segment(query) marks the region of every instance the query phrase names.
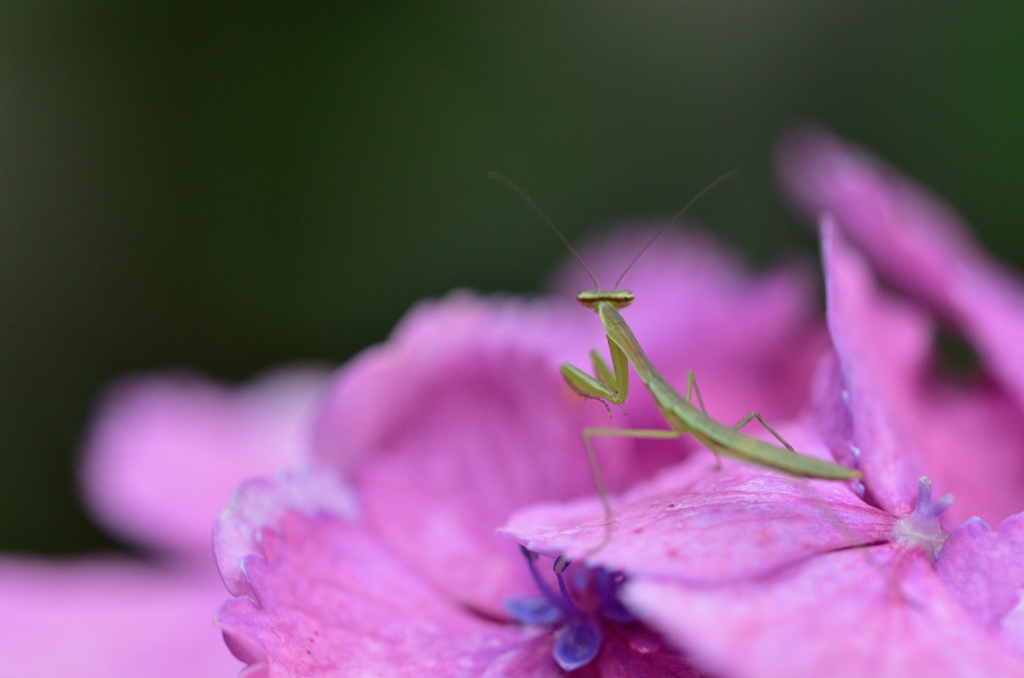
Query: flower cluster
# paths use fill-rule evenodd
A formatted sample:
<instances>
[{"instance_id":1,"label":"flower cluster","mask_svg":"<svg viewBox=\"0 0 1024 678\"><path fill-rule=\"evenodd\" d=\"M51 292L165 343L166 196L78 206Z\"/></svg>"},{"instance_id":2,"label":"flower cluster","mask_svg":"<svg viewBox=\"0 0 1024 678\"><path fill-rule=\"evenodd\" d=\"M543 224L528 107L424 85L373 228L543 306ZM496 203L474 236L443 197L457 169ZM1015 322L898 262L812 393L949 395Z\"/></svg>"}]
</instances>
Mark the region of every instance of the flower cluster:
<instances>
[{"instance_id":1,"label":"flower cluster","mask_svg":"<svg viewBox=\"0 0 1024 678\"><path fill-rule=\"evenodd\" d=\"M216 562L230 594L214 620L247 678L289 676L672 676L770 677L1024 676L1024 282L983 254L948 207L864 152L822 131L804 130L787 137L778 154L783 187L820 234L826 311L818 311L815 275L802 261L754 274L703 236L670 230L627 281L638 299L624 314L651 359L671 383L683 384L694 369L711 416L730 423L757 409L798 450L862 470L859 483L803 479L714 457L692 441L601 439L597 451L615 507L611 541L596 553L606 528L580 436L583 427L665 428L657 405L645 390L635 387L623 413L576 396L558 376L559 363L588 364L588 351L605 343L600 322L571 298L584 284L570 267L552 282L552 297L530 300L458 293L413 308L385 344L367 350L336 373L325 388L316 380L289 394L265 385L236 392L166 386L121 390L99 419L86 462L87 494L106 525L160 552L178 568L130 565L155 581L137 600L173 598L163 579L202 557L200 539L218 495L247 475L269 474L241 483L213 527ZM4 636L76 575L29 566L19 573L11 560L0 565L0 674L45 675L10 669ZM162 623L158 601L121 643L125 655L140 659L140 637L161 637L165 652L132 666L132 675L213 675L218 666L180 661L192 625ZM614 279L651 231L641 225L595 243L583 253L601 278ZM967 343L979 359L970 373L947 370L937 341L940 331ZM97 600L118 595L111 586L79 580ZM61 565L111 576L114 564ZM21 612L5 612L19 585ZM41 643L22 628L23 646ZM84 648L79 664L100 661Z\"/></svg>"}]
</instances>

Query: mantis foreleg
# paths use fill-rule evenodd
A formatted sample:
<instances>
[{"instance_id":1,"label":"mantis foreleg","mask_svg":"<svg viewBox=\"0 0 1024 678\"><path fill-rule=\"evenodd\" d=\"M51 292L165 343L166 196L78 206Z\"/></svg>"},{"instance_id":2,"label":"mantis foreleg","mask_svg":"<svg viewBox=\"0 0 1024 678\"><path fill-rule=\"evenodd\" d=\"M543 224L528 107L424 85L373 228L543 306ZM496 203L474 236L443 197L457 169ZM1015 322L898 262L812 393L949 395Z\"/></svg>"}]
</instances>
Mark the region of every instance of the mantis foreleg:
<instances>
[{"instance_id":1,"label":"mantis foreleg","mask_svg":"<svg viewBox=\"0 0 1024 678\"><path fill-rule=\"evenodd\" d=\"M623 350L609 338L608 342L612 360L612 367L609 367L596 351L592 350L590 354L596 378L589 375L579 368L567 363L561 366L562 376L575 392L585 397L598 398L620 406L628 398L629 390L628 359Z\"/></svg>"}]
</instances>

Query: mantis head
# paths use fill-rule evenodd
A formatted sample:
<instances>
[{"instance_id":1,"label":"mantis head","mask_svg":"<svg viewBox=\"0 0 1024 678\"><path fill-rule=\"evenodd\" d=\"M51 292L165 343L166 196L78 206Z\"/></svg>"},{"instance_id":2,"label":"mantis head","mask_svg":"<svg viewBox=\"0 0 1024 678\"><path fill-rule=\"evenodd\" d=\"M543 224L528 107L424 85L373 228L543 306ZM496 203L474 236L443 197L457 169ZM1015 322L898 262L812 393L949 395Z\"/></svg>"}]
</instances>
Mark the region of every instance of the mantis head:
<instances>
[{"instance_id":1,"label":"mantis head","mask_svg":"<svg viewBox=\"0 0 1024 678\"><path fill-rule=\"evenodd\" d=\"M577 301L582 305L596 311L601 302L608 302L617 310L627 307L634 301L635 297L633 292L626 290L585 290L577 293Z\"/></svg>"}]
</instances>

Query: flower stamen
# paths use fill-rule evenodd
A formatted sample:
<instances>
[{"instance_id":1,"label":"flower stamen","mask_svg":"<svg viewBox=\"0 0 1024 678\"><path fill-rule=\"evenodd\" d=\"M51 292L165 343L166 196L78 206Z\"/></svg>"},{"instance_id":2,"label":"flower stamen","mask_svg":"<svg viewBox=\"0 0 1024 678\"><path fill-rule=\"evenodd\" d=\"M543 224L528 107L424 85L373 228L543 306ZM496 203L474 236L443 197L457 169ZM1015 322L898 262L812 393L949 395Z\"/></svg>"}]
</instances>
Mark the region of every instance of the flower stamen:
<instances>
[{"instance_id":1,"label":"flower stamen","mask_svg":"<svg viewBox=\"0 0 1024 678\"><path fill-rule=\"evenodd\" d=\"M505 607L518 621L533 625L556 626L552 651L553 658L564 671L573 671L592 662L601 649L605 635L602 625L606 623L629 624L639 621L619 600L618 593L627 578L621 573L577 565L573 572L566 572L573 561L565 556L557 557L552 569L558 585L557 591L541 576L536 565L539 554L521 546L534 580L543 596L530 598L512 598L505 601Z\"/></svg>"},{"instance_id":2,"label":"flower stamen","mask_svg":"<svg viewBox=\"0 0 1024 678\"><path fill-rule=\"evenodd\" d=\"M919 480L918 498L913 512L899 520L895 529L894 540L907 542L925 550L934 561L949 535L942 529L939 519L952 505L954 501L953 494L946 494L932 502L932 482L926 477L922 476Z\"/></svg>"}]
</instances>

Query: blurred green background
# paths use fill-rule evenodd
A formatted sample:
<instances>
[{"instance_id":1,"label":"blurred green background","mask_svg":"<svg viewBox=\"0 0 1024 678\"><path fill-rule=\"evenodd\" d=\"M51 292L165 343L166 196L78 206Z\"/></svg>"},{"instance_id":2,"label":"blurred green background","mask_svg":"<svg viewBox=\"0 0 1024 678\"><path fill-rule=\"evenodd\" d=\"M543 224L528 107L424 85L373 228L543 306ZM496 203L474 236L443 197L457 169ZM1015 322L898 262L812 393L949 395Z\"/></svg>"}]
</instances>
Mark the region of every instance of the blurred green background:
<instances>
[{"instance_id":1,"label":"blurred green background","mask_svg":"<svg viewBox=\"0 0 1024 678\"><path fill-rule=\"evenodd\" d=\"M968 216L989 248L1020 269L1024 259L1024 4L938 1L776 1L376 3L5 1L0 14L0 549L69 553L109 544L78 507L72 476L76 450L98 388L123 372L188 365L220 378L241 379L276 363L306 359L338 362L383 337L412 301L459 287L532 291L563 254L561 246L507 190L483 177L491 169L514 177L574 239L622 218L670 214L718 174L739 167L744 176L701 206L697 216L758 264L815 246L811 235L794 221L775 193L770 172L770 145L793 122L813 118L880 153L948 198Z\"/></svg>"}]
</instances>

